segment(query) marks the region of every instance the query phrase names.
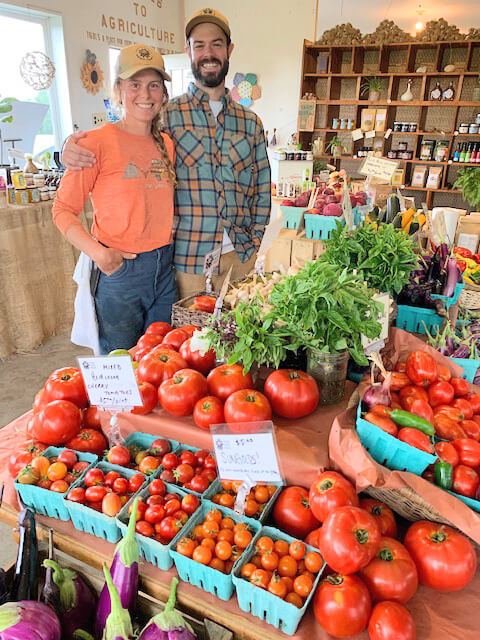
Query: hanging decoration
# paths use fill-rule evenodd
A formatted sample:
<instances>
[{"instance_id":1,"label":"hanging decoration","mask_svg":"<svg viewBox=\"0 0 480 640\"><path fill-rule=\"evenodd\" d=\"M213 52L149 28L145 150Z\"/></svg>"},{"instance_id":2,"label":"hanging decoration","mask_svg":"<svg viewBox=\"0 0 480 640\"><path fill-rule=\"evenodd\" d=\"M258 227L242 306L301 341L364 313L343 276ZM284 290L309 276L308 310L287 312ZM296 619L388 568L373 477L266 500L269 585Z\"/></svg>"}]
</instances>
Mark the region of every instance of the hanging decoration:
<instances>
[{"instance_id":1,"label":"hanging decoration","mask_svg":"<svg viewBox=\"0 0 480 640\"><path fill-rule=\"evenodd\" d=\"M250 73L245 74L241 73L236 73L233 82L235 85L231 92L232 99L243 106L250 107L253 102L261 97L261 90L257 84L257 78L256 74Z\"/></svg>"},{"instance_id":2,"label":"hanging decoration","mask_svg":"<svg viewBox=\"0 0 480 640\"><path fill-rule=\"evenodd\" d=\"M50 87L56 72L54 64L48 56L42 52L38 51L33 51L25 54L21 60L19 68L21 77L27 85L38 91L46 89Z\"/></svg>"},{"instance_id":3,"label":"hanging decoration","mask_svg":"<svg viewBox=\"0 0 480 640\"><path fill-rule=\"evenodd\" d=\"M97 94L99 90L103 87L103 72L97 60L96 55L88 49L86 51L86 59L81 68L81 78L83 86L87 92L93 95Z\"/></svg>"}]
</instances>

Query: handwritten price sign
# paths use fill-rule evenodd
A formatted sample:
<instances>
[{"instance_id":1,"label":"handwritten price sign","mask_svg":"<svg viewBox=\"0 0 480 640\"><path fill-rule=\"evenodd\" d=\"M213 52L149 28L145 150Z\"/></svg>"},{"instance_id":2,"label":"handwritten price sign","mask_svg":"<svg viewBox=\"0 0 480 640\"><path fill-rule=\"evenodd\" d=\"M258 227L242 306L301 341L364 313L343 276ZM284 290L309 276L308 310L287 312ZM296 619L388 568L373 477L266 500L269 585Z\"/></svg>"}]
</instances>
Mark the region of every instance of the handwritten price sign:
<instances>
[{"instance_id":1,"label":"handwritten price sign","mask_svg":"<svg viewBox=\"0 0 480 640\"><path fill-rule=\"evenodd\" d=\"M239 480L250 479L254 482L266 482L271 483L282 482L276 451L273 433L257 433L245 435L227 434L212 434L220 479Z\"/></svg>"},{"instance_id":2,"label":"handwritten price sign","mask_svg":"<svg viewBox=\"0 0 480 640\"><path fill-rule=\"evenodd\" d=\"M83 376L89 399L91 404L102 408L122 410L143 405L134 373L130 356L102 357L82 357L77 359Z\"/></svg>"}]
</instances>

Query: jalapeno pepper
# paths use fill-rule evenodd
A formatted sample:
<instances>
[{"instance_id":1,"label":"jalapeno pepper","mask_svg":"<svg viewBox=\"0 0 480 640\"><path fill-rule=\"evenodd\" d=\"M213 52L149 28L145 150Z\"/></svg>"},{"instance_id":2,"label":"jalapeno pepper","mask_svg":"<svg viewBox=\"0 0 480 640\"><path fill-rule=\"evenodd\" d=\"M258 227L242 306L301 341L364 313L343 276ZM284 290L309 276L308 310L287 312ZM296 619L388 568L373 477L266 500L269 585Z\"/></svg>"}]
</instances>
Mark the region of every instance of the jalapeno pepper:
<instances>
[{"instance_id":1,"label":"jalapeno pepper","mask_svg":"<svg viewBox=\"0 0 480 640\"><path fill-rule=\"evenodd\" d=\"M417 429L430 436L433 436L435 432L433 425L425 419L421 417L406 411L397 409L394 409L390 414L391 420L402 427L408 427Z\"/></svg>"},{"instance_id":2,"label":"jalapeno pepper","mask_svg":"<svg viewBox=\"0 0 480 640\"><path fill-rule=\"evenodd\" d=\"M451 464L442 460L438 460L434 466L434 476L435 484L445 490L450 490L452 486L453 480L453 468Z\"/></svg>"}]
</instances>

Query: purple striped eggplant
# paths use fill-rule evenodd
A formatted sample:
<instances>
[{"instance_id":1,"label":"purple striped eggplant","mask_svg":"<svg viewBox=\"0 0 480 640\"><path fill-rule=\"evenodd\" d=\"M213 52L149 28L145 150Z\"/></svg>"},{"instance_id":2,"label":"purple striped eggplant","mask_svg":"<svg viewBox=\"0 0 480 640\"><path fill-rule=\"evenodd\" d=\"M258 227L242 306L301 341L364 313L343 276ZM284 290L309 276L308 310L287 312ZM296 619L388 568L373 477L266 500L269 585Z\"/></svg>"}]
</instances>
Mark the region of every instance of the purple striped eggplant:
<instances>
[{"instance_id":1,"label":"purple striped eggplant","mask_svg":"<svg viewBox=\"0 0 480 640\"><path fill-rule=\"evenodd\" d=\"M112 578L111 574L104 562L103 569L106 581L106 585L109 593L111 605L111 610L107 617L105 626L103 630L102 640L133 640L133 630L130 615L128 609L122 606L121 600Z\"/></svg>"},{"instance_id":2,"label":"purple striped eggplant","mask_svg":"<svg viewBox=\"0 0 480 640\"><path fill-rule=\"evenodd\" d=\"M171 582L169 598L163 611L152 618L140 633L138 640L196 640L196 637L190 625L185 621L180 613L174 609L176 598L176 588L178 583L178 579L174 577Z\"/></svg>"},{"instance_id":3,"label":"purple striped eggplant","mask_svg":"<svg viewBox=\"0 0 480 640\"><path fill-rule=\"evenodd\" d=\"M0 640L62 640L60 621L52 608L40 602L28 600L13 602L8 602L0 606Z\"/></svg>"},{"instance_id":4,"label":"purple striped eggplant","mask_svg":"<svg viewBox=\"0 0 480 640\"><path fill-rule=\"evenodd\" d=\"M127 531L124 537L117 545L110 570L113 581L119 594L122 606L131 612L135 603L138 589L138 570L139 550L135 532L136 517L138 498L136 498L134 502L132 511L130 517ZM96 611L95 630L97 638L101 635L103 629L110 611L111 605L109 591L105 583L99 598Z\"/></svg>"},{"instance_id":5,"label":"purple striped eggplant","mask_svg":"<svg viewBox=\"0 0 480 640\"><path fill-rule=\"evenodd\" d=\"M47 559L43 561L43 567L53 569L52 579L59 589L60 603L60 607L59 616L61 621L63 634L62 636L63 640L74 640L74 631L81 629L89 632L93 632L96 599L91 589L80 575L75 571L69 568L63 568L53 560Z\"/></svg>"}]
</instances>

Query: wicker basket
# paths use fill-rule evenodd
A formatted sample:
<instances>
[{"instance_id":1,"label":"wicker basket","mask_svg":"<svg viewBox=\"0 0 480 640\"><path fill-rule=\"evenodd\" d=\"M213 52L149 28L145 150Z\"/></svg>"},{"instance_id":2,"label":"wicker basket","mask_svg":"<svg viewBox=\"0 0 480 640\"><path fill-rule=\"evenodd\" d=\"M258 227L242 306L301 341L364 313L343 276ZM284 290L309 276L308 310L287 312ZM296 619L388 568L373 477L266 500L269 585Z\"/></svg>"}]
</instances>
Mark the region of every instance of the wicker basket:
<instances>
[{"instance_id":1,"label":"wicker basket","mask_svg":"<svg viewBox=\"0 0 480 640\"><path fill-rule=\"evenodd\" d=\"M204 292L199 292L182 299L173 304L172 308L171 323L173 327L178 327L191 324L200 327L207 326L208 320L212 318L212 314L210 313L194 310L190 310L188 307L193 304L196 297L203 295L207 295L215 297L219 296L217 292L208 293Z\"/></svg>"},{"instance_id":2,"label":"wicker basket","mask_svg":"<svg viewBox=\"0 0 480 640\"><path fill-rule=\"evenodd\" d=\"M364 490L372 497L382 501L398 514L410 521L417 521L423 519L443 523L456 528L453 524L442 516L425 500L412 489L408 488L394 489L388 489L370 486Z\"/></svg>"},{"instance_id":3,"label":"wicker basket","mask_svg":"<svg viewBox=\"0 0 480 640\"><path fill-rule=\"evenodd\" d=\"M468 283L467 282L460 296L459 300L459 304L465 308L470 309L480 309L480 286Z\"/></svg>"}]
</instances>

